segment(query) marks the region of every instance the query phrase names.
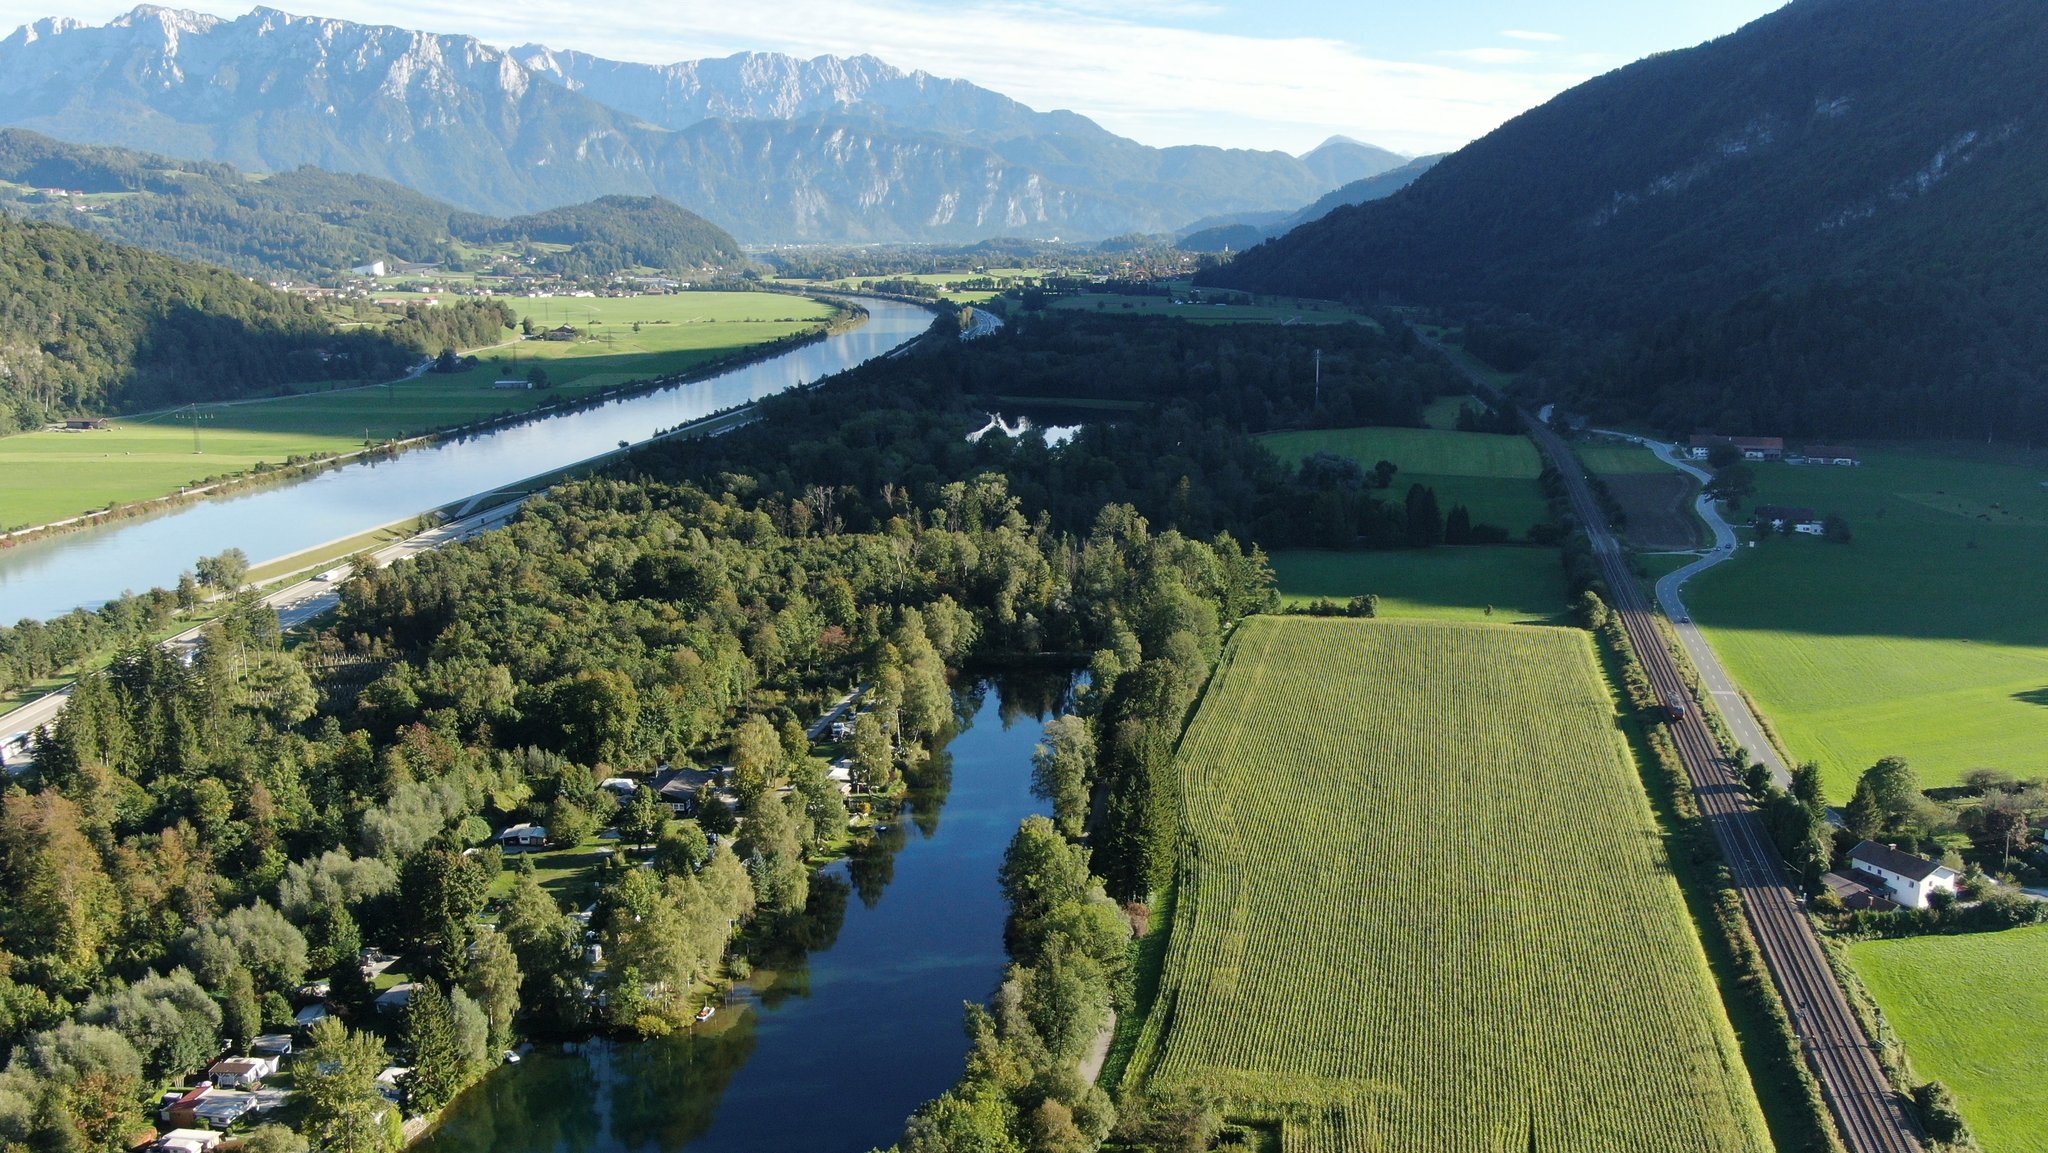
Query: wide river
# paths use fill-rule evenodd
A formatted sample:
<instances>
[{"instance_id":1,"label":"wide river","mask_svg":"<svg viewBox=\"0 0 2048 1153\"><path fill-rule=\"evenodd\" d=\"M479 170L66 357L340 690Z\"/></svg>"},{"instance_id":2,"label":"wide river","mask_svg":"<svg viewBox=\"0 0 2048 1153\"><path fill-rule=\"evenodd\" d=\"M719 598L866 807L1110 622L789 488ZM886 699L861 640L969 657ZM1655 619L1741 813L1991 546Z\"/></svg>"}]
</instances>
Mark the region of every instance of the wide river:
<instances>
[{"instance_id":1,"label":"wide river","mask_svg":"<svg viewBox=\"0 0 2048 1153\"><path fill-rule=\"evenodd\" d=\"M571 1054L546 1045L516 1065L502 1066L452 1104L413 1153L858 1153L894 1143L909 1112L959 1079L967 1049L962 1004L989 998L1002 978L1004 907L996 875L1003 853L1021 818L1044 809L1031 795L1031 755L1045 722L1067 702L1073 681L1064 676L981 684L959 694L962 728L931 764L935 788L913 793L913 810L871 848L821 872L812 884L808 957L791 957L761 992L745 990L707 1026L686 1035L640 1043L592 1043Z\"/></svg>"},{"instance_id":2,"label":"wide river","mask_svg":"<svg viewBox=\"0 0 2048 1153\"><path fill-rule=\"evenodd\" d=\"M196 503L156 517L54 536L0 551L0 621L58 616L78 606L95 607L126 592L173 586L197 558L237 546L259 563L350 536L615 449L621 440L639 442L656 432L844 370L898 347L930 328L932 314L922 308L883 300L864 300L871 317L865 324L816 343L704 380L450 440L385 459L340 467L299 482Z\"/></svg>"}]
</instances>

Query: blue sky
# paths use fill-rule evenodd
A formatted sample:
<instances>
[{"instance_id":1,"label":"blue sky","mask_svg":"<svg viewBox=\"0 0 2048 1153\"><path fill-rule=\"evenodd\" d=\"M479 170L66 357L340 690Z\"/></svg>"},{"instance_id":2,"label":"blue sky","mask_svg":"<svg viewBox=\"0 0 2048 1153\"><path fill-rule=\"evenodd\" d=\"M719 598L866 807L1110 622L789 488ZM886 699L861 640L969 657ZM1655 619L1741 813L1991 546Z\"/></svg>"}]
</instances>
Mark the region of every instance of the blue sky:
<instances>
[{"instance_id":1,"label":"blue sky","mask_svg":"<svg viewBox=\"0 0 2048 1153\"><path fill-rule=\"evenodd\" d=\"M965 78L1040 108L1070 108L1150 145L1197 143L1303 151L1338 132L1412 154L1454 148L1579 82L1654 52L1686 47L1728 32L1778 7L1779 0L1019 0L664 0L644 5L593 5L584 0L415 0L268 0L298 13L471 34L504 46L532 41L622 59L663 62L753 50L805 55L871 53L901 67ZM133 0L0 0L0 23L11 26L54 14L101 22L131 6ZM202 1L191 6L228 17L245 10Z\"/></svg>"}]
</instances>

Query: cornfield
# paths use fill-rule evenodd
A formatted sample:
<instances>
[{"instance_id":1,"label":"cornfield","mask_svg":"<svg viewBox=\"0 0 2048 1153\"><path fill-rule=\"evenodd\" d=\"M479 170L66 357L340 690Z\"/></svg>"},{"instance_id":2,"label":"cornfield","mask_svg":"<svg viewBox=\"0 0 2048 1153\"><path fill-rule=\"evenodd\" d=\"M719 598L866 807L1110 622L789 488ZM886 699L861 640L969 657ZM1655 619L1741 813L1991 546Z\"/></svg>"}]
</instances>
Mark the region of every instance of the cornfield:
<instances>
[{"instance_id":1,"label":"cornfield","mask_svg":"<svg viewBox=\"0 0 2048 1153\"><path fill-rule=\"evenodd\" d=\"M1445 623L1258 618L1241 627L1180 750L1187 808L1179 902L1161 987L1125 1083L1202 1086L1223 1096L1229 1116L1277 1124L1288 1153L1399 1151L1522 1153L1527 1149L1627 1153L1768 1150L1764 1123L1585 635L1570 630Z\"/></svg>"}]
</instances>

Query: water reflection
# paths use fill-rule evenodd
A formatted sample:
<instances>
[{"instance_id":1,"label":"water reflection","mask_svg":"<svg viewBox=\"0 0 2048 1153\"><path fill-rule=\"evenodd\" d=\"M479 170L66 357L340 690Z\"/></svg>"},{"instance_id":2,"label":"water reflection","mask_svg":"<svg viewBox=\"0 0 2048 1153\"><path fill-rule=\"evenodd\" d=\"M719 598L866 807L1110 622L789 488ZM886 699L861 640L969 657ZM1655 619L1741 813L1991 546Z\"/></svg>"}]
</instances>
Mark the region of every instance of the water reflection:
<instances>
[{"instance_id":1,"label":"water reflection","mask_svg":"<svg viewBox=\"0 0 2048 1153\"><path fill-rule=\"evenodd\" d=\"M859 1153L894 1142L909 1111L957 1080L968 1045L960 1023L962 1003L986 999L1001 976L1003 906L995 877L1001 856L1019 820L1044 808L1030 793L1031 755L1045 722L1072 697L1072 675L1036 673L962 687L955 704L963 723L945 748L917 771L906 815L814 879L809 908L794 921L741 997L701 1032L656 1042L592 1046L578 1053L542 1052L494 1074L451 1106L438 1130L419 1146L426 1153L632 1153L681 1150L810 1153Z\"/></svg>"}]
</instances>

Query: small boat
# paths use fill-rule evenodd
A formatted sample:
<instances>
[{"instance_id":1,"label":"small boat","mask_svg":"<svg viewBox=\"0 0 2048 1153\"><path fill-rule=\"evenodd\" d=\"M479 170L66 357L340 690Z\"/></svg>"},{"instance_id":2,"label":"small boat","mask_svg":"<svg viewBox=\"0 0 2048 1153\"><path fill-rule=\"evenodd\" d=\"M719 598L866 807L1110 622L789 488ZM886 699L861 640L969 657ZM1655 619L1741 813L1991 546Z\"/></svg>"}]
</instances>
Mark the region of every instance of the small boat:
<instances>
[{"instance_id":1,"label":"small boat","mask_svg":"<svg viewBox=\"0 0 2048 1153\"><path fill-rule=\"evenodd\" d=\"M715 1007L707 1005L699 1010L695 1016L695 1021L700 1024L706 1022L712 1018L716 1011Z\"/></svg>"}]
</instances>

